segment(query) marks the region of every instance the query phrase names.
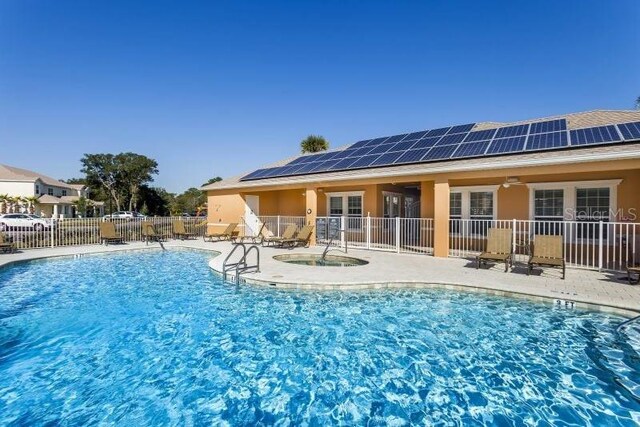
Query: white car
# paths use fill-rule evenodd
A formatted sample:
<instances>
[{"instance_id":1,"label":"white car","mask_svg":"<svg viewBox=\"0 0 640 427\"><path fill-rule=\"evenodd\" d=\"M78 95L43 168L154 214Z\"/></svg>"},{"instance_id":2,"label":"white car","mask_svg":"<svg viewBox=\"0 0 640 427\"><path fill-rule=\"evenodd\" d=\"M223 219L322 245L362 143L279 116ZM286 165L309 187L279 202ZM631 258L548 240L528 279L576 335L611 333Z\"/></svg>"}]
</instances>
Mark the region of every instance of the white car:
<instances>
[{"instance_id":1,"label":"white car","mask_svg":"<svg viewBox=\"0 0 640 427\"><path fill-rule=\"evenodd\" d=\"M108 214L103 217L105 220L114 219L143 219L147 218L143 215L142 215L137 212L127 211L119 211L115 212L111 213L113 214Z\"/></svg>"},{"instance_id":2,"label":"white car","mask_svg":"<svg viewBox=\"0 0 640 427\"><path fill-rule=\"evenodd\" d=\"M11 229L26 229L40 231L51 227L51 223L49 219L45 219L33 214L13 213L0 215L0 230L4 231Z\"/></svg>"}]
</instances>

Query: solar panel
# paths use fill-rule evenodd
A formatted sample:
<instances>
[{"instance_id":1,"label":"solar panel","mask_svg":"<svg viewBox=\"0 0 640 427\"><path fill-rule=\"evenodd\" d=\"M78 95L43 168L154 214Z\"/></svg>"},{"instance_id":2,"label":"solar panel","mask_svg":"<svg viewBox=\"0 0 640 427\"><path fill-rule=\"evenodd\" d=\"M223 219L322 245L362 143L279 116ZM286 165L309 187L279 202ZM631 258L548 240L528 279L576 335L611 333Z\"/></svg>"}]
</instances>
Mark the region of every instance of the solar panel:
<instances>
[{"instance_id":1,"label":"solar panel","mask_svg":"<svg viewBox=\"0 0 640 427\"><path fill-rule=\"evenodd\" d=\"M640 122L629 122L631 123L618 124L617 126L625 140L631 140L640 139Z\"/></svg>"},{"instance_id":2,"label":"solar panel","mask_svg":"<svg viewBox=\"0 0 640 427\"><path fill-rule=\"evenodd\" d=\"M526 150L538 150L555 148L564 147L568 145L567 132L563 132L541 133L543 134L530 135L527 140L526 146Z\"/></svg>"},{"instance_id":3,"label":"solar panel","mask_svg":"<svg viewBox=\"0 0 640 427\"><path fill-rule=\"evenodd\" d=\"M520 136L516 137L496 139L492 141L486 153L487 155L492 154L496 154L518 152L523 150L525 145L526 140L526 136Z\"/></svg>"},{"instance_id":4,"label":"solar panel","mask_svg":"<svg viewBox=\"0 0 640 427\"><path fill-rule=\"evenodd\" d=\"M367 167L371 165L374 161L380 157L380 155L368 155L360 158L350 165L349 168L358 168Z\"/></svg>"},{"instance_id":5,"label":"solar panel","mask_svg":"<svg viewBox=\"0 0 640 427\"><path fill-rule=\"evenodd\" d=\"M395 144L393 146L389 151L405 151L410 149L415 145L416 145L418 141L412 140L414 141L402 141Z\"/></svg>"},{"instance_id":6,"label":"solar panel","mask_svg":"<svg viewBox=\"0 0 640 427\"><path fill-rule=\"evenodd\" d=\"M491 140L494 136L496 132L496 129L487 129L489 130L484 130L471 132L467 134L466 139L465 137L464 142L481 141Z\"/></svg>"},{"instance_id":7,"label":"solar panel","mask_svg":"<svg viewBox=\"0 0 640 427\"><path fill-rule=\"evenodd\" d=\"M366 147L360 148L351 152L352 153L348 154L348 157L359 157L368 154L374 147L368 146L370 147Z\"/></svg>"},{"instance_id":8,"label":"solar panel","mask_svg":"<svg viewBox=\"0 0 640 427\"><path fill-rule=\"evenodd\" d=\"M381 154L386 152L396 145L397 144L392 143L390 144L384 143L386 144L381 144L374 147L373 148L368 154Z\"/></svg>"},{"instance_id":9,"label":"solar panel","mask_svg":"<svg viewBox=\"0 0 640 427\"><path fill-rule=\"evenodd\" d=\"M438 146L444 145L457 144L463 141L467 134L448 134L440 139L437 143Z\"/></svg>"},{"instance_id":10,"label":"solar panel","mask_svg":"<svg viewBox=\"0 0 640 427\"><path fill-rule=\"evenodd\" d=\"M525 124L523 125L517 125L504 127L498 129L496 133L495 138L502 138L518 136L526 135L529 131L530 124Z\"/></svg>"},{"instance_id":11,"label":"solar panel","mask_svg":"<svg viewBox=\"0 0 640 427\"><path fill-rule=\"evenodd\" d=\"M406 136L405 140L414 140L419 139L425 136L429 131L421 131L419 132L415 132L411 133Z\"/></svg>"},{"instance_id":12,"label":"solar panel","mask_svg":"<svg viewBox=\"0 0 640 427\"><path fill-rule=\"evenodd\" d=\"M369 139L370 140L365 140L359 141L351 145L350 148L360 148L367 145L371 140Z\"/></svg>"},{"instance_id":13,"label":"solar panel","mask_svg":"<svg viewBox=\"0 0 640 427\"><path fill-rule=\"evenodd\" d=\"M403 134L399 135L395 135L388 138L385 142L386 143L393 143L398 142L404 139L407 135L408 134Z\"/></svg>"},{"instance_id":14,"label":"solar panel","mask_svg":"<svg viewBox=\"0 0 640 427\"><path fill-rule=\"evenodd\" d=\"M341 160L335 160L331 159L333 160L328 160L323 162L319 162L316 167L315 167L308 173L316 172L320 172L329 170L332 166L339 162Z\"/></svg>"},{"instance_id":15,"label":"solar panel","mask_svg":"<svg viewBox=\"0 0 640 427\"><path fill-rule=\"evenodd\" d=\"M468 143L464 143L457 146L457 148L451 157L453 158L472 157L476 156L483 155L490 143L490 141L477 141Z\"/></svg>"},{"instance_id":16,"label":"solar panel","mask_svg":"<svg viewBox=\"0 0 640 427\"><path fill-rule=\"evenodd\" d=\"M266 170L264 169L259 169L255 171L254 171L249 174L244 176L242 179L242 180L246 180L257 179L260 175L265 173Z\"/></svg>"},{"instance_id":17,"label":"solar panel","mask_svg":"<svg viewBox=\"0 0 640 427\"><path fill-rule=\"evenodd\" d=\"M432 137L428 138L424 138L415 142L417 143L412 147L413 149L424 148L428 148L433 146L442 138L440 137Z\"/></svg>"},{"instance_id":18,"label":"solar panel","mask_svg":"<svg viewBox=\"0 0 640 427\"><path fill-rule=\"evenodd\" d=\"M615 126L610 125L608 126L604 126L580 129L570 131L571 139L571 145L585 145L621 141L621 138L617 131Z\"/></svg>"},{"instance_id":19,"label":"solar panel","mask_svg":"<svg viewBox=\"0 0 640 427\"><path fill-rule=\"evenodd\" d=\"M310 172L319 166L322 162L311 162L313 163L309 163L303 164L301 168L296 171L296 173L308 173Z\"/></svg>"},{"instance_id":20,"label":"solar panel","mask_svg":"<svg viewBox=\"0 0 640 427\"><path fill-rule=\"evenodd\" d=\"M381 138L376 138L369 141L366 146L372 146L380 144L386 141L389 137L379 137Z\"/></svg>"},{"instance_id":21,"label":"solar panel","mask_svg":"<svg viewBox=\"0 0 640 427\"><path fill-rule=\"evenodd\" d=\"M565 119L557 119L554 120L531 123L530 130L530 134L547 133L560 131L567 130L567 124Z\"/></svg>"},{"instance_id":22,"label":"solar panel","mask_svg":"<svg viewBox=\"0 0 640 427\"><path fill-rule=\"evenodd\" d=\"M382 154L378 159L373 162L372 162L370 166L378 166L389 165L393 164L396 160L404 154L406 153L402 152L387 152L389 153Z\"/></svg>"},{"instance_id":23,"label":"solar panel","mask_svg":"<svg viewBox=\"0 0 640 427\"><path fill-rule=\"evenodd\" d=\"M475 125L475 123L471 123L473 124L469 124L459 125L451 127L447 134L466 133L472 130Z\"/></svg>"},{"instance_id":24,"label":"solar panel","mask_svg":"<svg viewBox=\"0 0 640 427\"><path fill-rule=\"evenodd\" d=\"M430 137L439 136L445 135L451 128L452 127L446 127L444 128L434 129L427 132L428 133L424 136L426 137Z\"/></svg>"},{"instance_id":25,"label":"solar panel","mask_svg":"<svg viewBox=\"0 0 640 427\"><path fill-rule=\"evenodd\" d=\"M354 157L350 158L343 159L328 167L327 169L330 170L345 169L349 168L350 165L355 162L358 158L352 158Z\"/></svg>"},{"instance_id":26,"label":"solar panel","mask_svg":"<svg viewBox=\"0 0 640 427\"><path fill-rule=\"evenodd\" d=\"M403 153L393 164L406 163L417 162L421 160L422 158L429 150L428 148L423 148L425 149L410 150Z\"/></svg>"},{"instance_id":27,"label":"solar panel","mask_svg":"<svg viewBox=\"0 0 640 427\"><path fill-rule=\"evenodd\" d=\"M438 146L434 147L423 157L422 161L430 161L446 159L450 157L459 145L447 145L445 146Z\"/></svg>"}]
</instances>

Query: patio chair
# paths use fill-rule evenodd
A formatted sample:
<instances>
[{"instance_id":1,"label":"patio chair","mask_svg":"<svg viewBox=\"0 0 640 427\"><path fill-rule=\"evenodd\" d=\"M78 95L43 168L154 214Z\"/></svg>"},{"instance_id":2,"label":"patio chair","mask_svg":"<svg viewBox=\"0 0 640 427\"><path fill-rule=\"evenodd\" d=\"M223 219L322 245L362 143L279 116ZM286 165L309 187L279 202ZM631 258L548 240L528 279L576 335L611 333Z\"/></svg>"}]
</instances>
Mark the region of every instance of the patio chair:
<instances>
[{"instance_id":1,"label":"patio chair","mask_svg":"<svg viewBox=\"0 0 640 427\"><path fill-rule=\"evenodd\" d=\"M0 250L4 253L14 253L17 251L17 247L16 243L10 241L4 234L5 233L0 232Z\"/></svg>"},{"instance_id":2,"label":"patio chair","mask_svg":"<svg viewBox=\"0 0 640 427\"><path fill-rule=\"evenodd\" d=\"M194 233L187 232L183 221L177 220L173 221L172 222L172 229L174 237L183 240L192 238L195 236Z\"/></svg>"},{"instance_id":3,"label":"patio chair","mask_svg":"<svg viewBox=\"0 0 640 427\"><path fill-rule=\"evenodd\" d=\"M216 239L215 241L229 240L234 240L236 235L235 230L239 223L230 223L224 231L216 233L206 233L203 240L212 242Z\"/></svg>"},{"instance_id":4,"label":"patio chair","mask_svg":"<svg viewBox=\"0 0 640 427\"><path fill-rule=\"evenodd\" d=\"M263 246L275 245L282 241L286 240L290 240L296 237L298 229L295 224L289 224L285 230L282 234L282 236L272 236L263 238L262 243Z\"/></svg>"},{"instance_id":5,"label":"patio chair","mask_svg":"<svg viewBox=\"0 0 640 427\"><path fill-rule=\"evenodd\" d=\"M114 243L124 243L124 239L122 235L116 231L114 222L107 221L100 223L100 237L101 243L107 244Z\"/></svg>"},{"instance_id":6,"label":"patio chair","mask_svg":"<svg viewBox=\"0 0 640 427\"><path fill-rule=\"evenodd\" d=\"M313 233L314 225L307 225L302 227L298 233L295 238L282 240L276 244L281 247L288 246L292 248L298 246L303 246L305 247L309 245Z\"/></svg>"},{"instance_id":7,"label":"patio chair","mask_svg":"<svg viewBox=\"0 0 640 427\"><path fill-rule=\"evenodd\" d=\"M505 262L505 272L507 272L512 263L513 244L512 237L512 230L507 228L490 228L488 231L486 250L476 257L477 264L475 269L479 269L482 263L486 264L490 261L501 262Z\"/></svg>"},{"instance_id":8,"label":"patio chair","mask_svg":"<svg viewBox=\"0 0 640 427\"><path fill-rule=\"evenodd\" d=\"M155 241L159 242L165 239L167 237L157 232L153 223L149 221L142 221L141 223L143 240L146 242L151 241Z\"/></svg>"},{"instance_id":9,"label":"patio chair","mask_svg":"<svg viewBox=\"0 0 640 427\"><path fill-rule=\"evenodd\" d=\"M244 242L246 240L250 240L252 244L253 243L261 243L262 241L265 237L263 234L264 231L266 226L266 223L262 223L262 224L259 230L255 235L249 236L243 236L239 238L240 242ZM260 242L257 241L260 240Z\"/></svg>"},{"instance_id":10,"label":"patio chair","mask_svg":"<svg viewBox=\"0 0 640 427\"><path fill-rule=\"evenodd\" d=\"M566 266L564 258L564 250L563 237L555 235L535 235L534 237L533 252L528 263L528 275L530 274L534 266L543 267L554 267L562 269L562 279L565 280L565 274Z\"/></svg>"},{"instance_id":11,"label":"patio chair","mask_svg":"<svg viewBox=\"0 0 640 427\"><path fill-rule=\"evenodd\" d=\"M630 285L637 284L640 282L640 267L636 266L637 267L627 267L627 275L628 281ZM635 277L634 279L633 275L637 275L636 279Z\"/></svg>"}]
</instances>

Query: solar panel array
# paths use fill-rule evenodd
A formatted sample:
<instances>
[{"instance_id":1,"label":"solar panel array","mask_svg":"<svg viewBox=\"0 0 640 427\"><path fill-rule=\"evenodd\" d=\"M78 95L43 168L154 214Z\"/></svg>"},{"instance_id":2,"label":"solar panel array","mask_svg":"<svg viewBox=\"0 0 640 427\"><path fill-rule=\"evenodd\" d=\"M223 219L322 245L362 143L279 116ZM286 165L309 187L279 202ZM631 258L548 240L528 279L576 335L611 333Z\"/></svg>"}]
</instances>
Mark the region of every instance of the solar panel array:
<instances>
[{"instance_id":1,"label":"solar panel array","mask_svg":"<svg viewBox=\"0 0 640 427\"><path fill-rule=\"evenodd\" d=\"M257 170L243 177L242 181L364 168L389 166L511 154L615 143L640 140L640 122L636 122L571 130L567 129L566 119L557 119L526 124L514 125L491 129L473 130L475 124L461 125L359 141L344 150L301 156L283 166Z\"/></svg>"}]
</instances>

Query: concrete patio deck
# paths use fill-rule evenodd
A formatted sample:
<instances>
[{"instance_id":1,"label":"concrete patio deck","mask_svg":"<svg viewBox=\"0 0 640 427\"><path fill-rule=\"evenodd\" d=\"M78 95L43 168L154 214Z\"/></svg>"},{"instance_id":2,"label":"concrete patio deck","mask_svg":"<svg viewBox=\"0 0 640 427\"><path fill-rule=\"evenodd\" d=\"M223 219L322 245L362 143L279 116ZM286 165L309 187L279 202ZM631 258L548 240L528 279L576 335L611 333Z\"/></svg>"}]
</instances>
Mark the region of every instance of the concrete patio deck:
<instances>
[{"instance_id":1,"label":"concrete patio deck","mask_svg":"<svg viewBox=\"0 0 640 427\"><path fill-rule=\"evenodd\" d=\"M560 280L560 270L548 269L541 273L539 269L531 276L526 276L526 269L518 265L510 273L504 273L503 265L475 270L475 263L468 259L448 258L436 258L429 256L357 250L349 250L348 256L366 260L370 264L351 267L318 267L290 264L272 259L277 254L321 254L323 247L290 249L261 248L261 272L242 274L242 283L266 286L279 289L340 290L435 287L482 292L505 296L526 298L544 302L605 311L610 311L629 316L639 315L640 311L640 286L633 286L619 279L624 274L576 269L567 269L567 280ZM0 254L0 267L15 262L51 257L160 248L157 243L149 244L135 242L122 245L103 245L72 246L22 251L14 254ZM171 240L163 244L167 248L187 248L208 250L220 253L209 261L209 266L216 272L221 272L224 259L233 248L230 242L211 243L200 240ZM341 250L335 249L329 253L336 255L345 255Z\"/></svg>"}]
</instances>

